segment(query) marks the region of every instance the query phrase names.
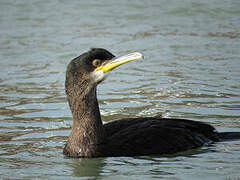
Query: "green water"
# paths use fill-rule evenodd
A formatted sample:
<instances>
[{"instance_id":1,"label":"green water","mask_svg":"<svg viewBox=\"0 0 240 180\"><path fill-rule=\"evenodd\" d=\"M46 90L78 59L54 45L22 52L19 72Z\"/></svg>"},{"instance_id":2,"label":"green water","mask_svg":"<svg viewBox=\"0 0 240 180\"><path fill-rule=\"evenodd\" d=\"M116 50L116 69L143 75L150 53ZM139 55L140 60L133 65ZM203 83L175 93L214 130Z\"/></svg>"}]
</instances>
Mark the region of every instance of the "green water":
<instances>
[{"instance_id":1,"label":"green water","mask_svg":"<svg viewBox=\"0 0 240 180\"><path fill-rule=\"evenodd\" d=\"M188 0L178 1L155 0L137 1L80 1L44 0L26 1L0 0L0 162L0 179L142 179L207 179L211 180L228 179L234 180L240 178L240 141L217 143L210 147L206 147L171 157L148 156L144 157L123 157L87 159L68 159L62 155L62 149L69 134L72 121L64 90L65 70L67 65L71 59L93 47L102 47L108 49L117 56L136 51L143 52L145 60L129 63L113 71L106 81L98 87L98 95L103 121L109 121L123 117L138 116L152 116L160 114L166 117L173 117L186 118L207 122L213 125L220 131L240 131L240 1L235 0L221 1L214 0L192 1Z\"/></svg>"}]
</instances>

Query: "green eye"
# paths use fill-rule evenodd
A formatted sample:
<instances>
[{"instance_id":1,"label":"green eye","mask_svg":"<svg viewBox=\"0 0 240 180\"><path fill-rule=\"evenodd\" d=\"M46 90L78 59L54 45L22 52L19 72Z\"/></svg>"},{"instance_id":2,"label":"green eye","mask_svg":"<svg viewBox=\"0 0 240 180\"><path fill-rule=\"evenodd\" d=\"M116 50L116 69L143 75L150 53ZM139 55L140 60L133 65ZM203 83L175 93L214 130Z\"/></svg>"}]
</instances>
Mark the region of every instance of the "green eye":
<instances>
[{"instance_id":1,"label":"green eye","mask_svg":"<svg viewBox=\"0 0 240 180\"><path fill-rule=\"evenodd\" d=\"M95 59L92 63L92 64L94 67L98 67L101 66L101 60L97 59Z\"/></svg>"}]
</instances>

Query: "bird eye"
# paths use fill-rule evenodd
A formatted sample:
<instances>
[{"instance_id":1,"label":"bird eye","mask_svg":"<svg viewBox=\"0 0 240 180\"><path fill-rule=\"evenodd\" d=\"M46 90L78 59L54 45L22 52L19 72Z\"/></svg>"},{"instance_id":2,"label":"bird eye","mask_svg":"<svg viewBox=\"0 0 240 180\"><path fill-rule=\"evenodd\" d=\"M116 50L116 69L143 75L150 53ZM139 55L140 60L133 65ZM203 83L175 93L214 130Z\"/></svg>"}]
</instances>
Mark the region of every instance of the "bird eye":
<instances>
[{"instance_id":1,"label":"bird eye","mask_svg":"<svg viewBox=\"0 0 240 180\"><path fill-rule=\"evenodd\" d=\"M101 60L97 59L95 59L92 63L93 66L95 67L99 67L101 64Z\"/></svg>"}]
</instances>

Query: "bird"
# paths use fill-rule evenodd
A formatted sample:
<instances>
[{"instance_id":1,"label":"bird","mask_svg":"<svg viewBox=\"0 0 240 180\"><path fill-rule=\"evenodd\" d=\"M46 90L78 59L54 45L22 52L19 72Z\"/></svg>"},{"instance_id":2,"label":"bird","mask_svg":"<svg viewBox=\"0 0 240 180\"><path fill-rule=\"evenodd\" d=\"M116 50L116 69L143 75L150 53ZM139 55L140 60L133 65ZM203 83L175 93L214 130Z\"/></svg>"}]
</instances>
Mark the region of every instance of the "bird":
<instances>
[{"instance_id":1,"label":"bird","mask_svg":"<svg viewBox=\"0 0 240 180\"><path fill-rule=\"evenodd\" d=\"M97 96L97 85L105 80L110 71L125 63L143 58L142 54L138 52L134 52L123 56L117 57L107 50L102 48L93 48L88 51L75 58L68 64L66 72L65 89L68 103L72 113L73 121L70 134L63 150L64 155L70 157L83 158L106 157L131 156L164 155L177 153L197 148L217 142L227 140L240 139L240 132L218 132L213 126L203 122L185 119L169 118L164 118L159 116L149 117L140 117L126 118L118 120L114 120L108 123L103 123L101 118Z\"/></svg>"}]
</instances>

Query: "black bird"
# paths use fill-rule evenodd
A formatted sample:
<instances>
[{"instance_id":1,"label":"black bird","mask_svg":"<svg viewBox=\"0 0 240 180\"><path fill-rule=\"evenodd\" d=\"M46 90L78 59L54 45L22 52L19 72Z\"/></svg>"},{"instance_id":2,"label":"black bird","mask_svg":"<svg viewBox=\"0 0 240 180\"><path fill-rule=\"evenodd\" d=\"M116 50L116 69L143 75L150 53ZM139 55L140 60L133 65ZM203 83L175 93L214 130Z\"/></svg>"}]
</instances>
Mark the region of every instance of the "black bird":
<instances>
[{"instance_id":1,"label":"black bird","mask_svg":"<svg viewBox=\"0 0 240 180\"><path fill-rule=\"evenodd\" d=\"M240 138L240 133L228 132L219 133L210 125L200 122L190 120L155 117L127 118L111 122L103 125L100 114L96 91L97 85L105 79L107 72L127 62L142 58L141 54L136 52L128 55L116 58L112 53L104 49L98 48L94 48L74 59L70 62L67 68L65 85L68 102L73 115L73 121L71 133L65 146L63 152L66 156L75 157L94 157L117 156L161 155L175 153L195 148L218 141Z\"/></svg>"}]
</instances>

